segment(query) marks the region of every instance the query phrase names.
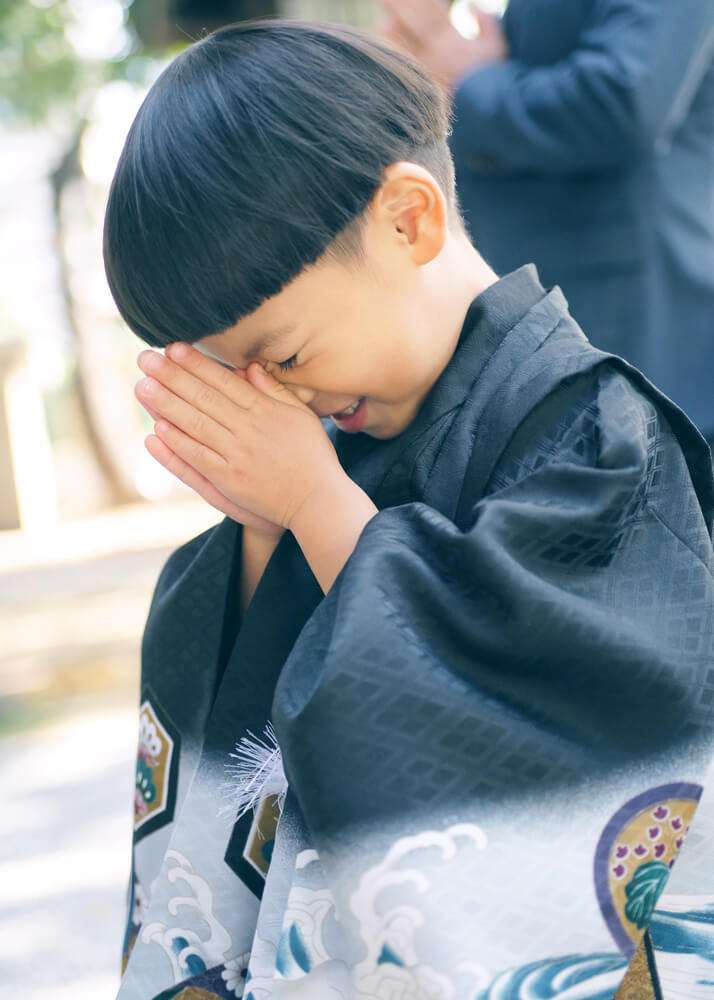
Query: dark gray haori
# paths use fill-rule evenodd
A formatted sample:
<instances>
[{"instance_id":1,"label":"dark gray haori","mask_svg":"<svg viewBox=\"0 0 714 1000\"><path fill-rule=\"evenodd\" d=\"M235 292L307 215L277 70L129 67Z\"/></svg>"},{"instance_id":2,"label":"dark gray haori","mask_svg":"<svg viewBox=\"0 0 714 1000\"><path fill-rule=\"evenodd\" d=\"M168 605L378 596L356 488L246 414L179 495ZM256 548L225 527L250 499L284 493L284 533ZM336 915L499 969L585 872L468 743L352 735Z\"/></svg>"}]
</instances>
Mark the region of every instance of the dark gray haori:
<instances>
[{"instance_id":1,"label":"dark gray haori","mask_svg":"<svg viewBox=\"0 0 714 1000\"><path fill-rule=\"evenodd\" d=\"M704 805L681 861L683 895L657 901L693 819L714 747L713 479L709 450L685 415L623 360L594 350L571 317L559 288L546 292L530 264L489 287L469 307L455 352L408 429L388 441L347 434L324 422L344 468L379 507L328 594L324 596L291 532L284 533L241 623L238 605L242 527L228 518L174 551L159 576L144 633L135 833L121 1000L268 998L391 1000L534 1000L576 996L582 1000L611 1000L648 926L662 976L714 975L705 950L681 946L692 919L686 873L700 866ZM285 798L271 785L237 821L234 799L239 744L288 786ZM714 893L696 907L703 928Z\"/></svg>"}]
</instances>

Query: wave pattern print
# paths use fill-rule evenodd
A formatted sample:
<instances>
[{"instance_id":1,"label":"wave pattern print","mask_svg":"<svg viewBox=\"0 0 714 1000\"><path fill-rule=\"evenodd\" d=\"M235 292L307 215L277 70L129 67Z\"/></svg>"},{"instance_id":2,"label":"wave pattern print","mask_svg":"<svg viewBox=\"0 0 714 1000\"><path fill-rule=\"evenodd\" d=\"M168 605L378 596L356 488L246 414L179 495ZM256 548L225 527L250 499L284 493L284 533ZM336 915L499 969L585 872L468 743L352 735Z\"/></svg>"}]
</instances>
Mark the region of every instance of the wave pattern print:
<instances>
[{"instance_id":1,"label":"wave pattern print","mask_svg":"<svg viewBox=\"0 0 714 1000\"><path fill-rule=\"evenodd\" d=\"M486 851L488 839L481 827L472 823L460 823L441 830L428 830L396 839L381 861L364 872L350 899L350 907L360 926L360 934L367 954L352 970L358 1000L390 1000L407 997L411 1000L454 1000L464 992L457 985L454 975L469 978L472 984L468 995L472 996L490 977L487 970L473 962L450 963L451 956L431 954L429 959L437 959L438 966L425 962L420 954L420 944L429 933L429 916L420 904L420 896L428 891L433 877L445 881L460 878L462 853ZM432 867L426 864L426 857L432 858Z\"/></svg>"},{"instance_id":2,"label":"wave pattern print","mask_svg":"<svg viewBox=\"0 0 714 1000\"><path fill-rule=\"evenodd\" d=\"M714 995L714 901L711 897L695 896L679 896L674 894L661 896L660 905L653 915L651 927L657 969L664 1000L710 1000Z\"/></svg>"},{"instance_id":3,"label":"wave pattern print","mask_svg":"<svg viewBox=\"0 0 714 1000\"><path fill-rule=\"evenodd\" d=\"M165 857L175 863L168 870L167 877L170 883L179 883L183 893L173 896L168 903L168 912L173 917L177 916L179 909L183 909L185 914L183 927L156 921L147 924L140 932L141 940L146 943L154 943L161 947L171 963L175 983L180 983L184 978L196 975L222 963L232 944L231 937L227 930L214 914L212 891L209 883L195 872L188 858L174 850L168 850ZM188 926L189 921L198 923L203 934Z\"/></svg>"},{"instance_id":4,"label":"wave pattern print","mask_svg":"<svg viewBox=\"0 0 714 1000\"><path fill-rule=\"evenodd\" d=\"M499 974L487 989L478 994L474 1000L611 1000L621 981L629 960L619 953L602 953L589 955L572 955L538 961Z\"/></svg>"}]
</instances>

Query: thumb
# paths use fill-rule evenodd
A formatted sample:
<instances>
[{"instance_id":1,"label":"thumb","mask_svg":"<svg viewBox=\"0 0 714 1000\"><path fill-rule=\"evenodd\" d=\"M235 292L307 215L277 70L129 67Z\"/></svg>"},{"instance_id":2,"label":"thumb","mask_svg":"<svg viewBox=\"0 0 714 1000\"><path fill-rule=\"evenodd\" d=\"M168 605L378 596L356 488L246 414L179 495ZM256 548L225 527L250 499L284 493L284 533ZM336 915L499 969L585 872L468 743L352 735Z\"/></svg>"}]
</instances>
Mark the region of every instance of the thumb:
<instances>
[{"instance_id":1,"label":"thumb","mask_svg":"<svg viewBox=\"0 0 714 1000\"><path fill-rule=\"evenodd\" d=\"M504 60L508 55L508 46L502 24L501 19L484 11L474 4L471 4L470 9L477 23L479 31L477 38L484 53L486 62Z\"/></svg>"},{"instance_id":2,"label":"thumb","mask_svg":"<svg viewBox=\"0 0 714 1000\"><path fill-rule=\"evenodd\" d=\"M269 395L276 395L277 389L284 389L281 383L258 362L251 362L246 370L246 374L250 383L263 392Z\"/></svg>"},{"instance_id":3,"label":"thumb","mask_svg":"<svg viewBox=\"0 0 714 1000\"><path fill-rule=\"evenodd\" d=\"M482 9L475 3L470 3L470 11L478 26L480 39L487 41L500 37L501 33L500 22L498 18Z\"/></svg>"},{"instance_id":4,"label":"thumb","mask_svg":"<svg viewBox=\"0 0 714 1000\"><path fill-rule=\"evenodd\" d=\"M251 362L246 371L248 380L255 388L281 402L307 409L294 393L257 362Z\"/></svg>"}]
</instances>

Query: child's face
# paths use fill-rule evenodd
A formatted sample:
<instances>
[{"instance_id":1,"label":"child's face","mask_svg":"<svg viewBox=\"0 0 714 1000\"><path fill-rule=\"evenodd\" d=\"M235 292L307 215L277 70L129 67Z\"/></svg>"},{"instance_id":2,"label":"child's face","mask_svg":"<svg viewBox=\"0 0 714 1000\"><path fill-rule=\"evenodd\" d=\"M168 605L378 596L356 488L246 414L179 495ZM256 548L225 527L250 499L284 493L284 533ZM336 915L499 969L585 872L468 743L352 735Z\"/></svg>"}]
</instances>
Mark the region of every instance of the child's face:
<instances>
[{"instance_id":1,"label":"child's face","mask_svg":"<svg viewBox=\"0 0 714 1000\"><path fill-rule=\"evenodd\" d=\"M380 439L395 437L409 425L430 389L452 356L461 329L436 307L449 280L448 265L440 251L447 239L443 199L439 187L425 195L418 183L393 189L386 202L377 200L369 211L364 234L365 264L342 264L323 258L229 330L196 341L195 347L231 366L246 368L252 359L252 349L261 336L281 329L280 337L257 353L255 358L321 417L340 412L364 396L358 416L351 424L341 420L337 425L349 432L363 432ZM280 369L283 362L291 364L289 369Z\"/></svg>"}]
</instances>

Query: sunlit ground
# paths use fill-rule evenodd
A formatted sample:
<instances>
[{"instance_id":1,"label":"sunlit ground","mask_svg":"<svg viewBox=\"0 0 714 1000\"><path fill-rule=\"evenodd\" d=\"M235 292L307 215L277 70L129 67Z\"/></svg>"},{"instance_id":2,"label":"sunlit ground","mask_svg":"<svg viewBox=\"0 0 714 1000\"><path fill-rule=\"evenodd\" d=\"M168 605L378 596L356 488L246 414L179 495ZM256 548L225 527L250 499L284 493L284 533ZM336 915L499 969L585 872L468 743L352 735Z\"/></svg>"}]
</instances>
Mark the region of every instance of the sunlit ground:
<instances>
[{"instance_id":1,"label":"sunlit ground","mask_svg":"<svg viewBox=\"0 0 714 1000\"><path fill-rule=\"evenodd\" d=\"M55 528L43 544L13 532L0 533L0 632L4 649L0 662L0 933L1 995L34 1000L114 1000L118 986L131 832L133 765L136 746L140 640L153 588L168 553L222 517L201 501L138 505Z\"/></svg>"},{"instance_id":2,"label":"sunlit ground","mask_svg":"<svg viewBox=\"0 0 714 1000\"><path fill-rule=\"evenodd\" d=\"M7 993L29 1000L110 1000L117 991L130 826L131 759L135 741L136 717L134 709L123 697L120 704L107 704L66 716L63 721L3 740L0 778L3 812L0 822L0 964Z\"/></svg>"}]
</instances>

